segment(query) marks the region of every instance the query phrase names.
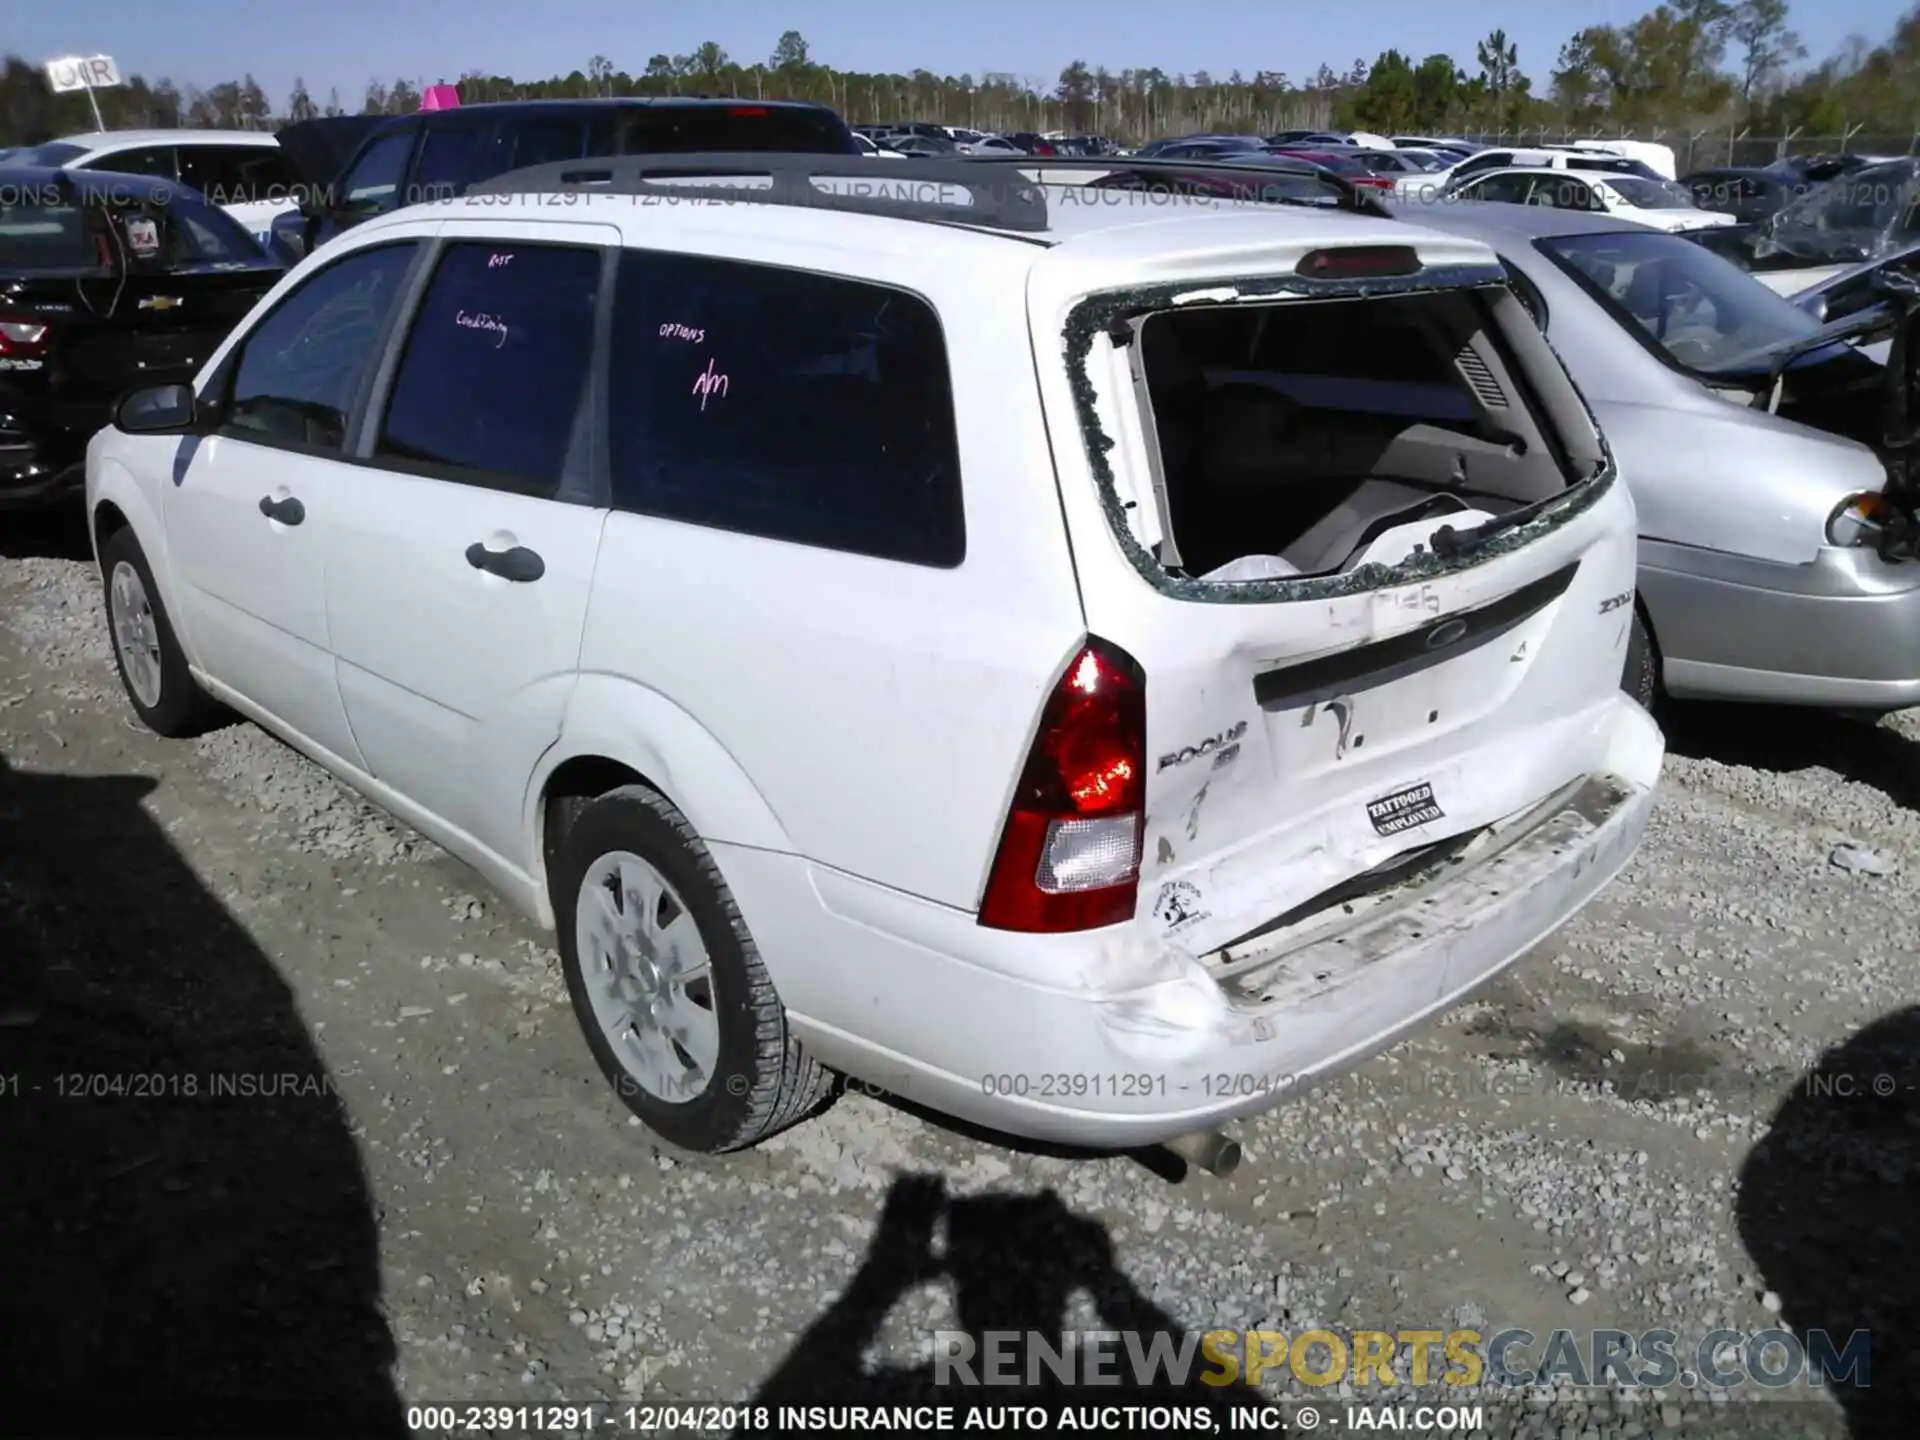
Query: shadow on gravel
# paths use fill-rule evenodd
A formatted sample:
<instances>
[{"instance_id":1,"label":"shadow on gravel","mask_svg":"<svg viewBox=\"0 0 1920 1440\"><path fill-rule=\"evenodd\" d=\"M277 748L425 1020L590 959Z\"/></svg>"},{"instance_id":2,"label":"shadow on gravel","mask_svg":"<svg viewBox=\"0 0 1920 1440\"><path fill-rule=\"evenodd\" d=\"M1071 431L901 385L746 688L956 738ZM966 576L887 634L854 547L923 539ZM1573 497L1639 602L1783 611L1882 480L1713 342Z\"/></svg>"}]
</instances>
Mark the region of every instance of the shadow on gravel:
<instances>
[{"instance_id":1,"label":"shadow on gravel","mask_svg":"<svg viewBox=\"0 0 1920 1440\"><path fill-rule=\"evenodd\" d=\"M84 505L77 499L51 507L7 513L0 521L0 558L50 558L83 561L91 560L91 549L86 527Z\"/></svg>"},{"instance_id":2,"label":"shadow on gravel","mask_svg":"<svg viewBox=\"0 0 1920 1440\"><path fill-rule=\"evenodd\" d=\"M1124 1156L1165 1183L1181 1184L1197 1169L1161 1146L1123 1148L1070 1145L1009 1134L931 1108L856 1080L846 1080L846 1086L869 1095L895 1111L963 1140L1017 1154L1084 1162Z\"/></svg>"},{"instance_id":3,"label":"shadow on gravel","mask_svg":"<svg viewBox=\"0 0 1920 1440\"><path fill-rule=\"evenodd\" d=\"M1672 753L1726 764L1789 772L1817 766L1877 789L1904 808L1920 810L1920 743L1891 728L1812 708L1666 701L1660 708L1659 719Z\"/></svg>"},{"instance_id":4,"label":"shadow on gravel","mask_svg":"<svg viewBox=\"0 0 1920 1440\"><path fill-rule=\"evenodd\" d=\"M1133 1333L1142 1356L1161 1345L1174 1355L1188 1344L1184 1328L1148 1301L1115 1264L1111 1240L1101 1223L1073 1213L1050 1191L1037 1196L998 1194L952 1199L937 1176L909 1175L897 1180L888 1194L874 1243L841 1297L805 1332L750 1403L770 1408L770 1426L737 1434L783 1434L778 1407L816 1405L953 1406L962 1418L967 1406L1168 1406L1209 1411L1220 1434L1233 1427L1228 1411L1255 1409L1268 1402L1250 1386L1200 1384L1203 1374L1220 1374L1194 1350L1188 1384L1178 1384L1160 1367L1149 1383L1137 1383L1127 1344L1111 1341L1099 1375L1113 1383L1065 1385L1053 1376L1048 1355L1028 1374L1035 1351L1009 1344L1007 1370L1039 1384L965 1384L967 1372L983 1382L989 1367L989 1332L1036 1332L1061 1349L1075 1291L1089 1297L1105 1329ZM973 1342L971 1359L960 1346L953 1375L943 1377L936 1361L911 1369L864 1363L890 1310L912 1288L939 1280L950 1286L957 1323ZM1090 1341L1065 1358L1075 1376L1089 1375Z\"/></svg>"},{"instance_id":5,"label":"shadow on gravel","mask_svg":"<svg viewBox=\"0 0 1920 1440\"><path fill-rule=\"evenodd\" d=\"M141 804L154 782L129 776L91 778L20 772L0 757L0 1376L0 1433L67 1434L405 1436L403 1414L389 1374L396 1350L380 1309L376 1222L358 1151L333 1085L275 968L187 867Z\"/></svg>"},{"instance_id":6,"label":"shadow on gravel","mask_svg":"<svg viewBox=\"0 0 1920 1440\"><path fill-rule=\"evenodd\" d=\"M1782 1298L1781 1319L1802 1337L1822 1329L1841 1350L1855 1331L1871 1331L1870 1385L1834 1384L1854 1440L1907 1440L1916 1432L1915 1409L1920 1406L1920 1279L1920 1229L1914 1225L1915 1200L1920 1200L1920 1006L1879 1019L1827 1053L1787 1096L1741 1169L1737 1213L1740 1235L1769 1287Z\"/></svg>"}]
</instances>

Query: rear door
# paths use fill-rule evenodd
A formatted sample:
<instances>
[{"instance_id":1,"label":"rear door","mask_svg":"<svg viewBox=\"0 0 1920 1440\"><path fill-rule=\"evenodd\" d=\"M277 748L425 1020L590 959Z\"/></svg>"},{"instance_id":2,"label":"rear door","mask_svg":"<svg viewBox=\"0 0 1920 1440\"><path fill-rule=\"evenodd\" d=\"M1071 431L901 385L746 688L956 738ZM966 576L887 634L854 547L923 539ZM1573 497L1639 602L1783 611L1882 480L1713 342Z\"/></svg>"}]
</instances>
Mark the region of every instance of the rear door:
<instances>
[{"instance_id":1,"label":"rear door","mask_svg":"<svg viewBox=\"0 0 1920 1440\"><path fill-rule=\"evenodd\" d=\"M346 714L372 774L445 824L503 856L518 854L519 791L480 777L531 773L535 758L557 739L575 670L602 523L592 423L596 317L615 228L594 225L449 221L439 229L444 246L375 393L355 464L328 485L339 519L327 535L326 586L330 632ZM509 789L514 803L488 807Z\"/></svg>"}]
</instances>

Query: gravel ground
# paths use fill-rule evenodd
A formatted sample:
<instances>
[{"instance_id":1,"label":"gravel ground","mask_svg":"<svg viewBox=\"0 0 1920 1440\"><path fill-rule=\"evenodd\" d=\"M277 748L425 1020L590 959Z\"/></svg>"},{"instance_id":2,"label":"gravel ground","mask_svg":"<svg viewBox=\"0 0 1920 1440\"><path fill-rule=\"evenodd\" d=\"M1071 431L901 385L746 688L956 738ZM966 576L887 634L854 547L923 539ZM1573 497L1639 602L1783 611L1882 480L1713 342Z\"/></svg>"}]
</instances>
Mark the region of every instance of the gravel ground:
<instances>
[{"instance_id":1,"label":"gravel ground","mask_svg":"<svg viewBox=\"0 0 1920 1440\"><path fill-rule=\"evenodd\" d=\"M171 743L140 730L120 696L100 620L97 583L67 530L14 522L0 549L0 955L0 1262L0 1373L41 1377L69 1408L72 1434L136 1395L156 1427L169 1394L316 1395L316 1433L394 1433L403 1402L921 1398L934 1328L1409 1329L1672 1329L1688 1348L1714 1329L1877 1330L1871 1389L1843 1396L1597 1392L1488 1415L1489 1434L1907 1434L1912 1400L1920 1133L1915 921L1920 889L1920 711L1870 727L1827 717L1685 710L1667 718L1673 750L1659 807L1638 858L1604 898L1479 999L1360 1071L1243 1127L1247 1163L1228 1181L1161 1174L1138 1158L1041 1154L855 1093L751 1153L719 1161L668 1154L625 1116L579 1041L547 938L501 909L470 872L250 725ZM97 1073L158 1076L140 1093L77 1095ZM281 1077L246 1094L207 1094L218 1077Z\"/></svg>"}]
</instances>

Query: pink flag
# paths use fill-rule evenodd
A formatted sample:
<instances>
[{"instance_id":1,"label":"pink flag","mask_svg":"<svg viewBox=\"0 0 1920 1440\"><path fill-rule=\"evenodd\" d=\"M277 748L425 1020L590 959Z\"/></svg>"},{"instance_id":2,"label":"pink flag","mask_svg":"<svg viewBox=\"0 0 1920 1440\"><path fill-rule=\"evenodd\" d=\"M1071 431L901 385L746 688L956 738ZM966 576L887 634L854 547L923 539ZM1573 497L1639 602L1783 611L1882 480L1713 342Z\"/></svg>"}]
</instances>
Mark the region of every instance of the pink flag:
<instances>
[{"instance_id":1,"label":"pink flag","mask_svg":"<svg viewBox=\"0 0 1920 1440\"><path fill-rule=\"evenodd\" d=\"M420 107L421 111L433 111L456 108L460 103L457 87L451 84L436 84L425 88Z\"/></svg>"}]
</instances>

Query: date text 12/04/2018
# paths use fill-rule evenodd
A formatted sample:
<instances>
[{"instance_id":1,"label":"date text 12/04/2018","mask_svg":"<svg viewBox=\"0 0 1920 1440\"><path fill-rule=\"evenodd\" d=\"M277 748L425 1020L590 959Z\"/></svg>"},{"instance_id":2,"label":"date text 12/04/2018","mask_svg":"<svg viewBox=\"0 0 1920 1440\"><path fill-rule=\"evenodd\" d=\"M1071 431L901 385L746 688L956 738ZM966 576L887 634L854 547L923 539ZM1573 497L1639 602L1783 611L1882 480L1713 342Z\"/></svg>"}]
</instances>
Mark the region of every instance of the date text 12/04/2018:
<instances>
[{"instance_id":1,"label":"date text 12/04/2018","mask_svg":"<svg viewBox=\"0 0 1920 1440\"><path fill-rule=\"evenodd\" d=\"M416 1440L499 1440L503 1437L615 1437L682 1434L686 1432L719 1433L768 1428L774 1413L771 1407L744 1405L597 1405L536 1404L426 1404L407 1407L407 1427Z\"/></svg>"}]
</instances>

